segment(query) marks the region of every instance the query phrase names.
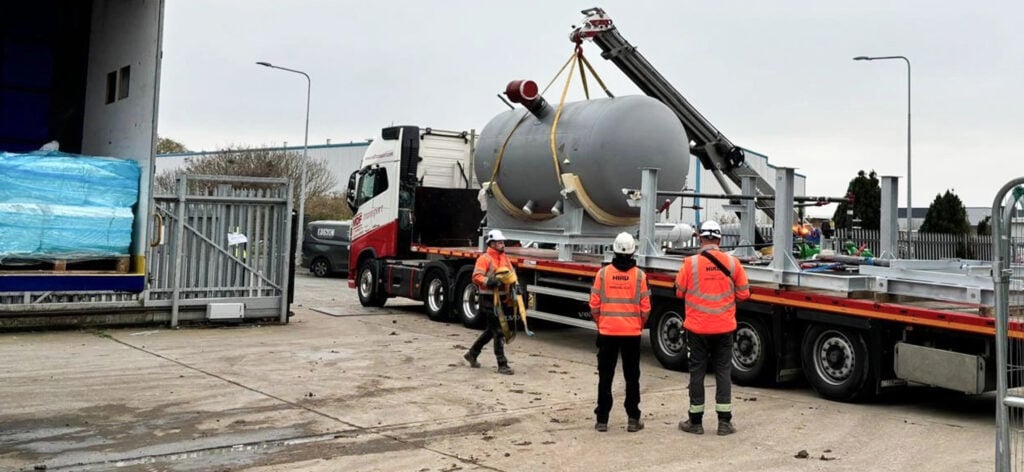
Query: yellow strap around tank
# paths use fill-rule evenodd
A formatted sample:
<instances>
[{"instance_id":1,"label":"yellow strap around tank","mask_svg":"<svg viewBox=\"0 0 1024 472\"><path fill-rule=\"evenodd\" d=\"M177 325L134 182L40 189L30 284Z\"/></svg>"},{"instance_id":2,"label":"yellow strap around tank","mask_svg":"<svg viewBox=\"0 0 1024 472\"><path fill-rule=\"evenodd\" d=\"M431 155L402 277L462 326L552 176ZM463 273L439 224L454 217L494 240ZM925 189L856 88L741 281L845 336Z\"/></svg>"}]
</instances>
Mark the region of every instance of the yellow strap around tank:
<instances>
[{"instance_id":1,"label":"yellow strap around tank","mask_svg":"<svg viewBox=\"0 0 1024 472\"><path fill-rule=\"evenodd\" d=\"M582 52L581 46L577 43L570 57L563 65L544 89L540 92L541 96L550 88L568 66L569 70L552 125L549 140L555 173L559 187L564 191L567 187L559 163L555 137L574 71L578 61L580 65L580 73L586 99L590 100L584 65L594 77L608 97L614 97ZM526 120L531 115L527 112L522 115L519 120L506 137L500 149L493 168L489 188L501 207L508 213L518 218L526 220L541 220L550 218L550 215L536 215L528 214L517 207L503 195L497 183L498 173L508 144L516 131ZM616 217L605 212L595 205L582 189L582 184L574 174L567 174L573 176L577 183L575 187L586 200L584 207L590 215L602 223L620 226L635 224L636 218L624 218Z\"/></svg>"},{"instance_id":2,"label":"yellow strap around tank","mask_svg":"<svg viewBox=\"0 0 1024 472\"><path fill-rule=\"evenodd\" d=\"M584 187L582 182L577 175L569 173L564 173L562 177L563 188L575 194L575 199L592 218L602 224L610 226L629 226L639 223L639 217L624 217L616 216L604 210L597 205L589 195Z\"/></svg>"},{"instance_id":3,"label":"yellow strap around tank","mask_svg":"<svg viewBox=\"0 0 1024 472\"><path fill-rule=\"evenodd\" d=\"M506 213L516 218L526 221L540 221L552 218L554 215L546 214L529 214L525 212L520 208L516 207L504 194L496 182L492 181L488 188L495 200Z\"/></svg>"}]
</instances>

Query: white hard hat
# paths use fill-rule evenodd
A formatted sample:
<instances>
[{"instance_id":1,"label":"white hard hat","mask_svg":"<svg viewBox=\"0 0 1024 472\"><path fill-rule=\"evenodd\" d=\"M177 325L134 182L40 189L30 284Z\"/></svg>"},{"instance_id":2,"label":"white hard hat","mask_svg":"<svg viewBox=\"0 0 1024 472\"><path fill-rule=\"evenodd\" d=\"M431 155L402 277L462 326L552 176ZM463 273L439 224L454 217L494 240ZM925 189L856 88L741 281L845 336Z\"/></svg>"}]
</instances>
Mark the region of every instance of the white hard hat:
<instances>
[{"instance_id":1,"label":"white hard hat","mask_svg":"<svg viewBox=\"0 0 1024 472\"><path fill-rule=\"evenodd\" d=\"M618 234L613 243L613 253L619 254L632 255L636 250L636 242L632 235L626 232Z\"/></svg>"},{"instance_id":2,"label":"white hard hat","mask_svg":"<svg viewBox=\"0 0 1024 472\"><path fill-rule=\"evenodd\" d=\"M721 228L718 222L713 220L708 220L703 223L700 228L699 236L703 238L721 239Z\"/></svg>"},{"instance_id":3,"label":"white hard hat","mask_svg":"<svg viewBox=\"0 0 1024 472\"><path fill-rule=\"evenodd\" d=\"M485 240L485 244L489 244L493 241L506 241L505 237L501 231L497 229L491 229L486 235Z\"/></svg>"}]
</instances>

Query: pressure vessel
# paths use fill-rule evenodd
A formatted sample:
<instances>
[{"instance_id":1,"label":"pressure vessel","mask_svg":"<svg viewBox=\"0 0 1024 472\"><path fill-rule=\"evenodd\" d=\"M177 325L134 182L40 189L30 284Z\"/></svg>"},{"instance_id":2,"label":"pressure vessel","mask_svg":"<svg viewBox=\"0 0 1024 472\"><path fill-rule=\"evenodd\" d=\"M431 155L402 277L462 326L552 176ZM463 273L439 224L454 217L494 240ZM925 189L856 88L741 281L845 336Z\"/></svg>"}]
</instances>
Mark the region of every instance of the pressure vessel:
<instances>
[{"instance_id":1,"label":"pressure vessel","mask_svg":"<svg viewBox=\"0 0 1024 472\"><path fill-rule=\"evenodd\" d=\"M689 141L681 122L669 108L655 99L644 96L625 96L566 103L559 115L555 106L542 103L525 109L510 110L497 115L483 128L476 147L475 166L478 182L494 182L495 197L503 200L502 209L518 218L547 219L560 213L563 191L568 187L585 197L584 207L591 216L604 215L605 219L595 218L605 224L634 224L639 216L639 208L628 206L622 188L641 188L641 168L649 167L658 168L658 188L664 191L680 191L685 185L689 162ZM557 114L558 118L552 155L551 132ZM494 170L500 154L501 158L496 176Z\"/></svg>"}]
</instances>

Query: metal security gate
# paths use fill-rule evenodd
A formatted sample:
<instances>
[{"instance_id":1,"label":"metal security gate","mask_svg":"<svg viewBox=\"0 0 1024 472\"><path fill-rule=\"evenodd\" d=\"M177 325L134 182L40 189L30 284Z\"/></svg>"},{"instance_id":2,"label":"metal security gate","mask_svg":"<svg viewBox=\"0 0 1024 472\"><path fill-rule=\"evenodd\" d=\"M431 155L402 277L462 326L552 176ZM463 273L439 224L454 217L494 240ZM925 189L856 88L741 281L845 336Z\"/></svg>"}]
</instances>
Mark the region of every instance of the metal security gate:
<instances>
[{"instance_id":1,"label":"metal security gate","mask_svg":"<svg viewBox=\"0 0 1024 472\"><path fill-rule=\"evenodd\" d=\"M156 195L154 199L157 224L150 250L145 306L149 308L171 308L171 326L177 326L179 318L204 319L215 307L238 312L238 317L253 318L277 317L282 323L287 322L292 240L292 185L284 178L268 178L208 176L183 176L177 179L176 195Z\"/></svg>"},{"instance_id":2,"label":"metal security gate","mask_svg":"<svg viewBox=\"0 0 1024 472\"><path fill-rule=\"evenodd\" d=\"M1021 239L1024 223L1019 210L1024 202L1024 178L1018 178L1005 185L996 196L992 207L993 237L993 276L995 292L997 367L997 412L996 471L1024 470L1024 340L1021 336L1020 324L1024 318L1024 295L1021 290L1024 280L1024 244Z\"/></svg>"}]
</instances>

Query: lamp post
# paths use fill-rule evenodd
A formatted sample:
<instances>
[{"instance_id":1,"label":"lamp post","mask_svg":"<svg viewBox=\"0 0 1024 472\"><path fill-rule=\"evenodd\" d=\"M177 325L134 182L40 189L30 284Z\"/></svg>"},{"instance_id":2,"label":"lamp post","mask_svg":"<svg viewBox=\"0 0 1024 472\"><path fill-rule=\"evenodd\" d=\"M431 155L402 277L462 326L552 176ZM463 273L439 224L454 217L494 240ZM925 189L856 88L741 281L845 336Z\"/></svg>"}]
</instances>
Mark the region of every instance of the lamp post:
<instances>
[{"instance_id":1,"label":"lamp post","mask_svg":"<svg viewBox=\"0 0 1024 472\"><path fill-rule=\"evenodd\" d=\"M300 183L299 214L298 216L297 241L296 251L294 256L296 261L300 260L304 236L305 203L307 190L308 144L309 117L310 103L311 80L308 74L301 71L274 65L268 62L261 61L256 64L270 68L282 70L303 75L307 81L307 94L304 143L303 148L302 169Z\"/></svg>"},{"instance_id":2,"label":"lamp post","mask_svg":"<svg viewBox=\"0 0 1024 472\"><path fill-rule=\"evenodd\" d=\"M899 59L904 61L907 66L907 198L906 196L907 208L906 220L908 235L908 257L912 258L914 254L912 239L912 216L911 177L911 64L908 58L904 56L880 56L876 57L862 56L857 56L852 59L858 61L889 60Z\"/></svg>"}]
</instances>

